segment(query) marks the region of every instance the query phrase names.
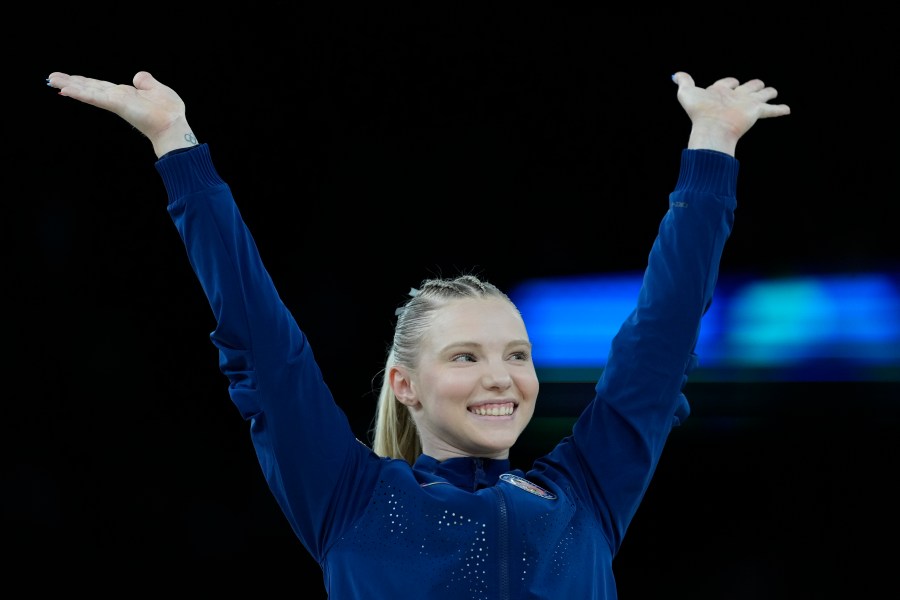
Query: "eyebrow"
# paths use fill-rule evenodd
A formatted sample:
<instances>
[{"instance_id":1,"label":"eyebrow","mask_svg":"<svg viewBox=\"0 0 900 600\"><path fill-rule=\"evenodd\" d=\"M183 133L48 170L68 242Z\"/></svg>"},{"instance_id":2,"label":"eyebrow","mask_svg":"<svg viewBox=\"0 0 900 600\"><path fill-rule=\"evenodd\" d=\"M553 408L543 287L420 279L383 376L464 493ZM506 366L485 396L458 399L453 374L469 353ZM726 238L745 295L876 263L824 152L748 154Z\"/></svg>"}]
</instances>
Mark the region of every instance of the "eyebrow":
<instances>
[{"instance_id":1,"label":"eyebrow","mask_svg":"<svg viewBox=\"0 0 900 600\"><path fill-rule=\"evenodd\" d=\"M456 349L469 348L476 347L474 348L479 348L483 347L483 344L472 341L459 341L457 342L453 342L441 348L440 351L443 352ZM507 348L517 346L525 346L531 349L532 345L528 339L516 339L508 342L505 346Z\"/></svg>"}]
</instances>

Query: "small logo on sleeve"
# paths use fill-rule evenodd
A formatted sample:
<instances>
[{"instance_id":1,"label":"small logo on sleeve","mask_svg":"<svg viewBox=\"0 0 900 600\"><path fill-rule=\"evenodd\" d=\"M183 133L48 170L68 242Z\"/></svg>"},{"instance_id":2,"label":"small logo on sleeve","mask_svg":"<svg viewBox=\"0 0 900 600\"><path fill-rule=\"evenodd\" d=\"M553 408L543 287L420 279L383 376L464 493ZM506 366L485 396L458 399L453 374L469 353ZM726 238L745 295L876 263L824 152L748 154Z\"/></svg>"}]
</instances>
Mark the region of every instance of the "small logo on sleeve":
<instances>
[{"instance_id":1,"label":"small logo on sleeve","mask_svg":"<svg viewBox=\"0 0 900 600\"><path fill-rule=\"evenodd\" d=\"M528 492L543 498L551 500L555 500L558 496L523 478L509 473L505 473L500 476L500 479Z\"/></svg>"}]
</instances>

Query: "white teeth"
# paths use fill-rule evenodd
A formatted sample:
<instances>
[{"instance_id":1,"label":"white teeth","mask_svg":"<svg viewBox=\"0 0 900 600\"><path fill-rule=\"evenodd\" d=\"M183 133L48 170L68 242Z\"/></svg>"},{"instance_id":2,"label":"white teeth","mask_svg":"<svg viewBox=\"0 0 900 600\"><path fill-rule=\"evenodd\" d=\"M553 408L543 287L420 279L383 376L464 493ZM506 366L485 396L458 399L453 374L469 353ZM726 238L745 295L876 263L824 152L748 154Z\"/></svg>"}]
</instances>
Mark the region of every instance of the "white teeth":
<instances>
[{"instance_id":1,"label":"white teeth","mask_svg":"<svg viewBox=\"0 0 900 600\"><path fill-rule=\"evenodd\" d=\"M497 405L474 407L470 410L474 413L480 416L507 416L513 414L514 406L511 404L504 404L500 405Z\"/></svg>"}]
</instances>

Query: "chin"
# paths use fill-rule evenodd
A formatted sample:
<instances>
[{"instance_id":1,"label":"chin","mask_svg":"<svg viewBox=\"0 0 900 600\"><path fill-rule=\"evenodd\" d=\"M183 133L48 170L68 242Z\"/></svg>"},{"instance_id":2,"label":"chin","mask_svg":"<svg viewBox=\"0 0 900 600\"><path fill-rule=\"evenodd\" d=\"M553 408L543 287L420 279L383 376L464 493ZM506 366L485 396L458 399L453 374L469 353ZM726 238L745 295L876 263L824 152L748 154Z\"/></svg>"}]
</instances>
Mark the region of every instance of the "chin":
<instances>
[{"instance_id":1,"label":"chin","mask_svg":"<svg viewBox=\"0 0 900 600\"><path fill-rule=\"evenodd\" d=\"M495 458L507 458L510 450L517 440L517 437L505 437L494 439L473 445L480 450L472 455Z\"/></svg>"}]
</instances>

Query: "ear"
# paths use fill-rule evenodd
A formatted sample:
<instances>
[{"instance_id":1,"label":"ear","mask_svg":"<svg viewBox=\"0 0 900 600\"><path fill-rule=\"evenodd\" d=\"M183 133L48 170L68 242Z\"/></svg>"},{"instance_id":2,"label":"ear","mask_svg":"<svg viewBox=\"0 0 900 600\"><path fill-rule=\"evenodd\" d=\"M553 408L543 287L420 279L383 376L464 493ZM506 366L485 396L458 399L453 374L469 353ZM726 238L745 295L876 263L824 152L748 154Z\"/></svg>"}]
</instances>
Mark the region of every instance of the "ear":
<instances>
[{"instance_id":1,"label":"ear","mask_svg":"<svg viewBox=\"0 0 900 600\"><path fill-rule=\"evenodd\" d=\"M408 372L405 368L395 366L390 368L388 375L391 388L398 401L409 407L414 407L419 404L416 395L413 383Z\"/></svg>"}]
</instances>

